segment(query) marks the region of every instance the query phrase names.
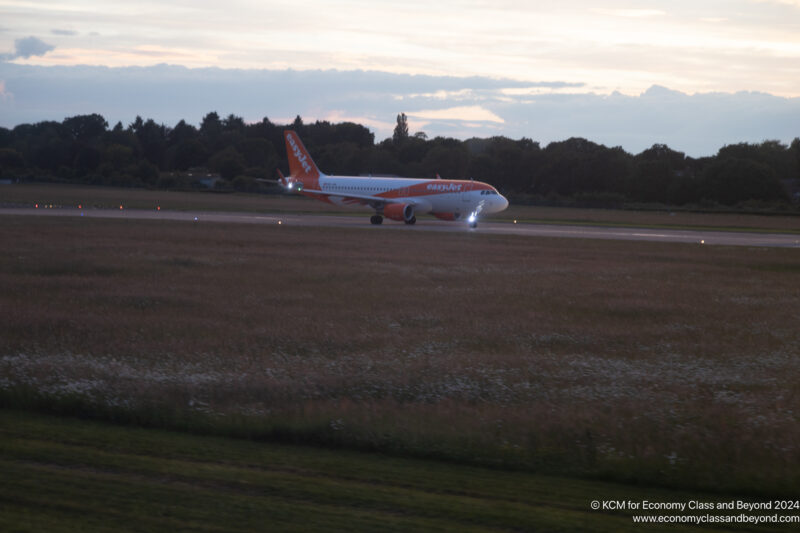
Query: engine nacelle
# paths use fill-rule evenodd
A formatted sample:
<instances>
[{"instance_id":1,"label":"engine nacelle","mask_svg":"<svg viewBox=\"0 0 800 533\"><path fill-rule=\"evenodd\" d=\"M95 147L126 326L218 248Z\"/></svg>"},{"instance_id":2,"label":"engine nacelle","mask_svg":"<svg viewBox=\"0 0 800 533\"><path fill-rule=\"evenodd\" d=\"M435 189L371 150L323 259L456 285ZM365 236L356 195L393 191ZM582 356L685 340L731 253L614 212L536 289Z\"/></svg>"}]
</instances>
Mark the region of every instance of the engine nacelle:
<instances>
[{"instance_id":1,"label":"engine nacelle","mask_svg":"<svg viewBox=\"0 0 800 533\"><path fill-rule=\"evenodd\" d=\"M383 210L383 215L391 220L402 221L408 224L413 224L416 220L414 210L414 206L410 204L387 204Z\"/></svg>"},{"instance_id":2,"label":"engine nacelle","mask_svg":"<svg viewBox=\"0 0 800 533\"><path fill-rule=\"evenodd\" d=\"M461 215L460 213L448 213L434 212L433 215L439 219L449 221L456 221L460 219Z\"/></svg>"}]
</instances>

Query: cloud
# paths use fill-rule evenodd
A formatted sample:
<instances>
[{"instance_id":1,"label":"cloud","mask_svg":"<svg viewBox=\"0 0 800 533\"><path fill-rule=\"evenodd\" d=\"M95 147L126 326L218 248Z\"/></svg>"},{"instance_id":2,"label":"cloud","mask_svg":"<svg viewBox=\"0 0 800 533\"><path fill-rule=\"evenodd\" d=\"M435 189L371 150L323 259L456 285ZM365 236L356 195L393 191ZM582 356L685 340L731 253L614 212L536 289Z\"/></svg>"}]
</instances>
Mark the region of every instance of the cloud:
<instances>
[{"instance_id":1,"label":"cloud","mask_svg":"<svg viewBox=\"0 0 800 533\"><path fill-rule=\"evenodd\" d=\"M667 14L665 11L653 9L613 9L597 8L590 11L600 14L619 17L628 18L647 18L663 16Z\"/></svg>"},{"instance_id":2,"label":"cloud","mask_svg":"<svg viewBox=\"0 0 800 533\"><path fill-rule=\"evenodd\" d=\"M481 77L415 76L372 71L300 70L247 70L167 66L113 68L85 66L46 67L6 62L0 64L0 93L0 126L6 127L91 113L101 113L110 124L132 122L138 115L172 127L181 120L198 125L205 114L214 110L224 117L231 113L255 123L266 117L281 125L300 115L306 123L317 120L354 121L370 127L378 141L391 137L397 114L406 112L413 133L422 129L429 137L450 136L458 138L504 136L517 139L525 136L544 145L577 136L610 146L619 146L635 154L659 142L695 157L715 154L722 145L775 139L787 143L800 134L800 98L787 98L756 92L690 94L657 86L636 95L595 93L579 83L537 82Z\"/></svg>"},{"instance_id":3,"label":"cloud","mask_svg":"<svg viewBox=\"0 0 800 533\"><path fill-rule=\"evenodd\" d=\"M475 105L473 106L464 106L452 107L443 109L410 111L407 114L412 117L431 120L451 120L473 122L486 122L505 123L503 119L494 113L480 106Z\"/></svg>"},{"instance_id":4,"label":"cloud","mask_svg":"<svg viewBox=\"0 0 800 533\"><path fill-rule=\"evenodd\" d=\"M13 97L13 94L12 94L6 90L5 82L4 80L0 80L0 101L4 102Z\"/></svg>"},{"instance_id":5,"label":"cloud","mask_svg":"<svg viewBox=\"0 0 800 533\"><path fill-rule=\"evenodd\" d=\"M800 0L750 0L759 3L775 3L787 5L800 8Z\"/></svg>"},{"instance_id":6,"label":"cloud","mask_svg":"<svg viewBox=\"0 0 800 533\"><path fill-rule=\"evenodd\" d=\"M19 58L26 59L32 56L42 56L55 49L55 46L46 43L35 37L32 36L15 40L15 52L0 55L0 60L7 61L11 61Z\"/></svg>"},{"instance_id":7,"label":"cloud","mask_svg":"<svg viewBox=\"0 0 800 533\"><path fill-rule=\"evenodd\" d=\"M25 63L43 65L148 66L163 62L192 67L317 69L322 68L390 70L396 73L469 76L478 75L495 78L577 80L608 93L615 89L630 94L644 90L654 82L688 91L717 90L758 90L800 97L796 66L800 57L796 15L800 0L747 0L703 2L684 0L665 2L622 0L595 2L568 0L561 2L520 2L516 0L368 2L362 0L287 2L209 2L132 2L125 0L94 2L68 0L61 2L13 1L14 9L3 14L2 25L13 38L30 34L59 36L57 52L29 58Z\"/></svg>"},{"instance_id":8,"label":"cloud","mask_svg":"<svg viewBox=\"0 0 800 533\"><path fill-rule=\"evenodd\" d=\"M355 116L339 110L333 110L319 118L334 123L351 122L365 126L374 130L384 131L393 129L395 125L394 121L378 120L373 117L365 116ZM287 118L281 122L288 123L294 120L294 118Z\"/></svg>"}]
</instances>

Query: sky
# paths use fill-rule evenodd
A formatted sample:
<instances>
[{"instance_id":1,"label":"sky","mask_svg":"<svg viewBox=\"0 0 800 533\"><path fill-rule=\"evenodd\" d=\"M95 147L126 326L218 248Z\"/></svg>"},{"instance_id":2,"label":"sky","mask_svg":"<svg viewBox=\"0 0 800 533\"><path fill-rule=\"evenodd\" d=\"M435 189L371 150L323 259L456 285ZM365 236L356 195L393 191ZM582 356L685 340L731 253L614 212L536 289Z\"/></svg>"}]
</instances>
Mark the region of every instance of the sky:
<instances>
[{"instance_id":1,"label":"sky","mask_svg":"<svg viewBox=\"0 0 800 533\"><path fill-rule=\"evenodd\" d=\"M504 135L547 143L577 135L635 152L660 142L693 155L711 155L724 144L775 139L787 142L800 135L800 0L600 0L511 1L507 0L304 1L186 0L133 1L107 0L0 0L0 127L99 111L111 122L129 122L138 115L171 125L182 118L197 125L206 112L233 113L250 120L291 121L298 114L305 120L357 121L371 128L379 140L391 135L397 113L408 114L411 132L461 137Z\"/></svg>"}]
</instances>

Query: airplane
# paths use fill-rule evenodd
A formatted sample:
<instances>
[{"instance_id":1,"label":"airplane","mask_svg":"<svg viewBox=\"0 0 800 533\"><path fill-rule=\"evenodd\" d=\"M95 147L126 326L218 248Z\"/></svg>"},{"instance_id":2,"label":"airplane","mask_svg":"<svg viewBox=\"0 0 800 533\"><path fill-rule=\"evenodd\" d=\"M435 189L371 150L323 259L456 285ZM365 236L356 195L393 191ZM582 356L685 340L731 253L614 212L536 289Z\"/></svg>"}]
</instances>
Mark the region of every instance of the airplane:
<instances>
[{"instance_id":1,"label":"airplane","mask_svg":"<svg viewBox=\"0 0 800 533\"><path fill-rule=\"evenodd\" d=\"M476 228L479 213L497 213L507 208L509 202L495 188L485 182L467 180L430 179L360 177L327 175L319 170L297 134L291 130L285 130L284 135L290 171L288 178L279 171L279 183L288 191L295 192L336 205L372 208L375 212L369 221L374 225L382 224L384 217L411 225L415 223L417 213L429 213L442 220L455 221L465 218L470 228Z\"/></svg>"}]
</instances>

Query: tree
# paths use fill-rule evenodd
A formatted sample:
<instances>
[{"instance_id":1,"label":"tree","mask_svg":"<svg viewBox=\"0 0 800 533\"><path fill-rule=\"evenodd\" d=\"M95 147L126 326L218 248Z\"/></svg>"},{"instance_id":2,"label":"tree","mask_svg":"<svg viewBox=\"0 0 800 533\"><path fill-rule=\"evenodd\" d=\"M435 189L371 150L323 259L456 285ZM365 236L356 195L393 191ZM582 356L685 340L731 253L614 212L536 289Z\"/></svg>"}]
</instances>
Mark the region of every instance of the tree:
<instances>
[{"instance_id":1,"label":"tree","mask_svg":"<svg viewBox=\"0 0 800 533\"><path fill-rule=\"evenodd\" d=\"M75 155L81 143L73 139L72 135L63 124L57 122L50 121L38 123L28 128L15 128L14 132L17 139L13 146L23 155L28 166L46 171L55 172L62 167L72 167Z\"/></svg>"},{"instance_id":2,"label":"tree","mask_svg":"<svg viewBox=\"0 0 800 533\"><path fill-rule=\"evenodd\" d=\"M222 122L222 126L225 131L243 132L245 128L245 123L243 118L230 113Z\"/></svg>"},{"instance_id":3,"label":"tree","mask_svg":"<svg viewBox=\"0 0 800 533\"><path fill-rule=\"evenodd\" d=\"M786 194L773 170L765 164L749 159L743 159L736 157L719 157L705 170L702 193L706 199L716 201L726 205L731 205L750 200L777 201L786 201Z\"/></svg>"},{"instance_id":4,"label":"tree","mask_svg":"<svg viewBox=\"0 0 800 533\"><path fill-rule=\"evenodd\" d=\"M242 152L245 162L248 167L264 167L271 163L276 159L275 152L273 145L263 138L246 138L242 144Z\"/></svg>"},{"instance_id":5,"label":"tree","mask_svg":"<svg viewBox=\"0 0 800 533\"><path fill-rule=\"evenodd\" d=\"M73 166L79 177L83 177L89 173L94 172L103 160L103 154L97 148L87 145L80 145L78 149L73 162Z\"/></svg>"},{"instance_id":6,"label":"tree","mask_svg":"<svg viewBox=\"0 0 800 533\"><path fill-rule=\"evenodd\" d=\"M669 190L676 190L675 182L684 175L686 166L684 153L671 150L668 146L661 144L655 144L650 148L643 151L634 158L634 181L626 187L631 197L643 202L668 202Z\"/></svg>"},{"instance_id":7,"label":"tree","mask_svg":"<svg viewBox=\"0 0 800 533\"><path fill-rule=\"evenodd\" d=\"M222 178L229 180L244 172L245 166L243 156L234 148L229 146L213 155L209 161L209 167L213 170L219 173Z\"/></svg>"},{"instance_id":8,"label":"tree","mask_svg":"<svg viewBox=\"0 0 800 533\"><path fill-rule=\"evenodd\" d=\"M790 152L795 162L796 172L792 179L800 179L800 138L796 137L792 142L790 146Z\"/></svg>"},{"instance_id":9,"label":"tree","mask_svg":"<svg viewBox=\"0 0 800 533\"><path fill-rule=\"evenodd\" d=\"M187 141L197 139L198 135L198 130L192 125L187 124L184 120L180 120L176 126L170 131L168 140L170 144L178 144Z\"/></svg>"},{"instance_id":10,"label":"tree","mask_svg":"<svg viewBox=\"0 0 800 533\"><path fill-rule=\"evenodd\" d=\"M796 174L796 168L797 162L793 157L788 147L779 142L780 141L764 141L759 145L746 143L742 143L731 145L726 145L718 151L717 160L732 158L745 159L764 164L773 170L777 178L780 180L793 178Z\"/></svg>"},{"instance_id":11,"label":"tree","mask_svg":"<svg viewBox=\"0 0 800 533\"><path fill-rule=\"evenodd\" d=\"M607 187L610 172L614 172L618 162L617 157L604 155L609 149L585 139L573 137L564 141L551 143L546 148L544 152L544 162L536 177L536 192L545 195L555 193L564 196L572 196L581 192L608 192Z\"/></svg>"},{"instance_id":12,"label":"tree","mask_svg":"<svg viewBox=\"0 0 800 533\"><path fill-rule=\"evenodd\" d=\"M200 141L196 139L191 139L183 141L169 149L167 153L168 169L173 170L180 170L184 171L195 166L202 166L206 163L207 157L206 149Z\"/></svg>"},{"instance_id":13,"label":"tree","mask_svg":"<svg viewBox=\"0 0 800 533\"><path fill-rule=\"evenodd\" d=\"M222 128L222 123L219 116L216 112L209 112L202 120L200 128L200 133L202 138L202 142L207 146L209 153L217 151L222 148L221 144Z\"/></svg>"},{"instance_id":14,"label":"tree","mask_svg":"<svg viewBox=\"0 0 800 533\"><path fill-rule=\"evenodd\" d=\"M113 168L120 169L129 164L133 161L133 151L130 147L118 144L114 144L107 147L105 151L105 160L113 166Z\"/></svg>"},{"instance_id":15,"label":"tree","mask_svg":"<svg viewBox=\"0 0 800 533\"><path fill-rule=\"evenodd\" d=\"M283 129L294 127L321 166L332 173L350 174L365 173L432 177L437 173L449 178L473 178L491 183L507 193L587 203L593 199L633 199L638 201L676 204L695 203L704 199L732 205L750 200L785 201L800 179L800 137L788 146L778 141L724 146L714 157L693 159L658 143L634 157L618 147L610 148L578 137L550 144L544 149L530 139L513 140L503 137L462 141L439 137L430 139L422 132L410 136L407 114L399 113L393 135L376 145L373 132L361 124L320 121L305 125L299 115L288 125L273 124L266 118L250 125L234 113L222 118L213 111L204 116L199 128L180 120L172 129L139 116L126 128L119 122L111 129L100 114L78 115L63 120L18 125L12 129L0 128L0 169L6 176L86 182L167 186L168 181L159 178L159 172L207 166L229 180L244 175L250 177L270 177L275 166L286 164ZM253 190L258 183L244 178L235 182L238 188Z\"/></svg>"},{"instance_id":16,"label":"tree","mask_svg":"<svg viewBox=\"0 0 800 533\"><path fill-rule=\"evenodd\" d=\"M12 141L14 136L10 130L4 127L0 127L0 147L7 147Z\"/></svg>"},{"instance_id":17,"label":"tree","mask_svg":"<svg viewBox=\"0 0 800 533\"><path fill-rule=\"evenodd\" d=\"M0 148L0 177L5 178L17 174L13 171L17 171L25 167L25 162L23 156L16 150L12 148Z\"/></svg>"},{"instance_id":18,"label":"tree","mask_svg":"<svg viewBox=\"0 0 800 533\"><path fill-rule=\"evenodd\" d=\"M74 139L80 141L88 141L96 138L102 135L108 127L107 121L100 114L93 114L89 115L81 115L67 118L62 122Z\"/></svg>"},{"instance_id":19,"label":"tree","mask_svg":"<svg viewBox=\"0 0 800 533\"><path fill-rule=\"evenodd\" d=\"M402 113L397 116L397 124L394 130L393 137L393 143L397 145L401 144L409 138L409 131L406 113Z\"/></svg>"},{"instance_id":20,"label":"tree","mask_svg":"<svg viewBox=\"0 0 800 533\"><path fill-rule=\"evenodd\" d=\"M152 119L148 119L135 133L141 147L143 156L153 165L160 168L164 165L164 156L166 149L166 142L168 134L167 128L163 125L159 125Z\"/></svg>"},{"instance_id":21,"label":"tree","mask_svg":"<svg viewBox=\"0 0 800 533\"><path fill-rule=\"evenodd\" d=\"M343 122L345 123L336 124L334 128L336 138L334 142L351 142L356 144L361 148L372 148L374 144L374 134L367 128L361 125L350 122Z\"/></svg>"},{"instance_id":22,"label":"tree","mask_svg":"<svg viewBox=\"0 0 800 533\"><path fill-rule=\"evenodd\" d=\"M469 162L468 152L462 143L451 144L442 142L430 149L425 156L422 162L422 166L426 176L432 177L438 173L450 179L463 179L467 177L466 174Z\"/></svg>"},{"instance_id":23,"label":"tree","mask_svg":"<svg viewBox=\"0 0 800 533\"><path fill-rule=\"evenodd\" d=\"M215 136L220 134L222 130L222 124L218 113L214 112L209 112L202 120L200 128L200 132L205 136Z\"/></svg>"},{"instance_id":24,"label":"tree","mask_svg":"<svg viewBox=\"0 0 800 533\"><path fill-rule=\"evenodd\" d=\"M136 133L141 130L144 124L144 122L141 116L137 115L134 121L134 122L129 125L128 129L134 133Z\"/></svg>"}]
</instances>

